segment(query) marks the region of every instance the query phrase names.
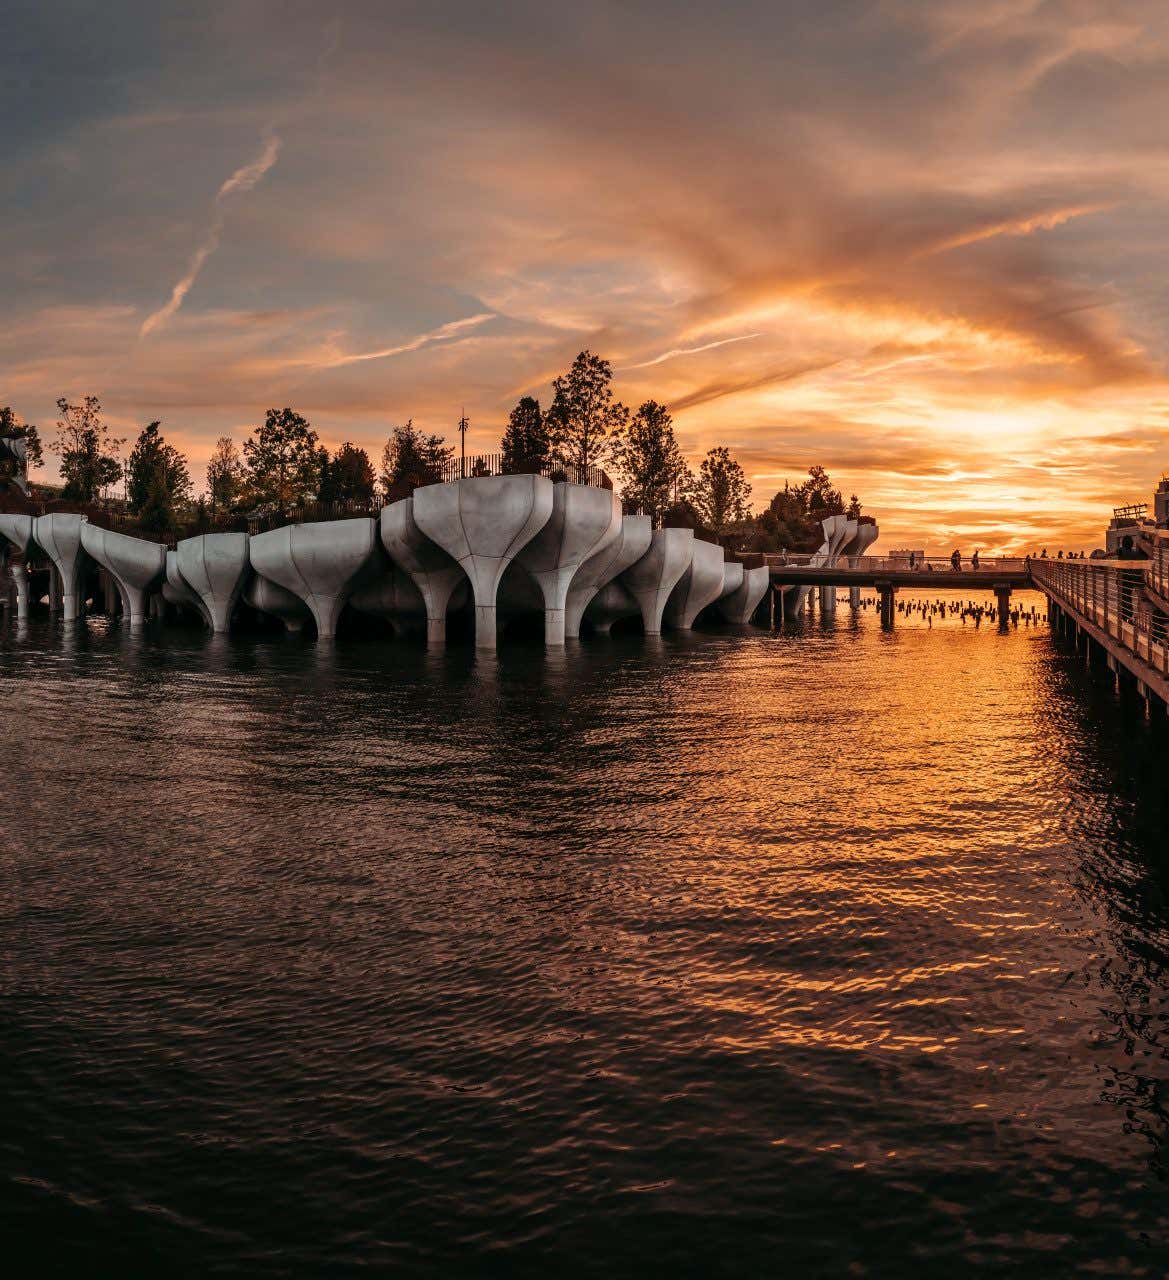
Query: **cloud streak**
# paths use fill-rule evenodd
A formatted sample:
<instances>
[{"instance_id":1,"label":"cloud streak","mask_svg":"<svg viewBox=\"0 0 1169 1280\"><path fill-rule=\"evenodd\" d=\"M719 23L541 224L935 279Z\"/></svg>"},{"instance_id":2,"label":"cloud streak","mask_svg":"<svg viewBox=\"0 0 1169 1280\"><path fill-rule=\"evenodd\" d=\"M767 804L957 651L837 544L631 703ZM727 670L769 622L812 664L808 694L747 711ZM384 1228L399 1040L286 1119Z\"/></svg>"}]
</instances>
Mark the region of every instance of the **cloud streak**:
<instances>
[{"instance_id":1,"label":"cloud streak","mask_svg":"<svg viewBox=\"0 0 1169 1280\"><path fill-rule=\"evenodd\" d=\"M264 138L262 151L254 161L235 170L220 187L214 199L212 222L203 241L191 257L186 273L174 286L167 303L147 317L141 326L139 336L144 338L164 324L178 311L206 262L219 246L225 220L225 203L233 194L253 189L274 165L279 154L281 139L271 132Z\"/></svg>"},{"instance_id":2,"label":"cloud streak","mask_svg":"<svg viewBox=\"0 0 1169 1280\"><path fill-rule=\"evenodd\" d=\"M761 337L761 333L751 333L731 337L692 347L684 348L673 348L651 359L629 366L632 369L642 369L655 366L677 357L702 353L732 344L751 340Z\"/></svg>"},{"instance_id":3,"label":"cloud streak","mask_svg":"<svg viewBox=\"0 0 1169 1280\"><path fill-rule=\"evenodd\" d=\"M401 344L373 351L336 356L319 362L319 367L331 368L369 361L385 359L417 351L436 343L446 342L470 329L476 328L497 317L494 312L484 312L445 324Z\"/></svg>"}]
</instances>

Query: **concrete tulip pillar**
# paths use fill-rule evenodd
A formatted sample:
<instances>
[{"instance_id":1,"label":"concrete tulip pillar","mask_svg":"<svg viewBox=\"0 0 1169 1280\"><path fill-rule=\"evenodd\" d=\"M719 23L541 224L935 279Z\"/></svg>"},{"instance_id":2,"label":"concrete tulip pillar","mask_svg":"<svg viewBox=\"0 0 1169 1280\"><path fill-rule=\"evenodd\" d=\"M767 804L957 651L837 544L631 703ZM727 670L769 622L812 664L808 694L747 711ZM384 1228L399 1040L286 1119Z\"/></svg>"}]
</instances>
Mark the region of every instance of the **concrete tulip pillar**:
<instances>
[{"instance_id":1,"label":"concrete tulip pillar","mask_svg":"<svg viewBox=\"0 0 1169 1280\"><path fill-rule=\"evenodd\" d=\"M121 594L124 613L132 627L141 627L147 619L148 593L164 579L166 567L166 549L163 545L132 537L87 523L81 527L81 542L87 554L108 572Z\"/></svg>"},{"instance_id":2,"label":"concrete tulip pillar","mask_svg":"<svg viewBox=\"0 0 1169 1280\"><path fill-rule=\"evenodd\" d=\"M697 539L693 543L691 564L682 575L666 603L665 620L676 629L689 630L702 609L717 600L723 591L725 576L725 561L723 547Z\"/></svg>"},{"instance_id":3,"label":"concrete tulip pillar","mask_svg":"<svg viewBox=\"0 0 1169 1280\"><path fill-rule=\"evenodd\" d=\"M213 625L209 614L201 598L183 578L178 566L177 552L169 549L166 554L165 569L165 579L161 587L161 593L164 600L173 605L180 606L188 606L196 610L209 627Z\"/></svg>"},{"instance_id":4,"label":"concrete tulip pillar","mask_svg":"<svg viewBox=\"0 0 1169 1280\"><path fill-rule=\"evenodd\" d=\"M64 622L76 621L84 608L80 594L84 553L81 540L81 528L87 521L86 517L74 514L56 513L34 518L34 541L49 557L59 576Z\"/></svg>"},{"instance_id":5,"label":"concrete tulip pillar","mask_svg":"<svg viewBox=\"0 0 1169 1280\"><path fill-rule=\"evenodd\" d=\"M653 531L649 549L641 559L623 573L618 580L632 595L641 612L646 635L660 635L664 609L673 589L689 568L694 554L694 531L690 529L671 528Z\"/></svg>"},{"instance_id":6,"label":"concrete tulip pillar","mask_svg":"<svg viewBox=\"0 0 1169 1280\"><path fill-rule=\"evenodd\" d=\"M22 557L27 557L33 544L34 519L31 515L17 514L0 514L0 536L10 542ZM27 564L22 560L10 565L10 570L17 594L17 621L28 621L30 605L30 586Z\"/></svg>"},{"instance_id":7,"label":"concrete tulip pillar","mask_svg":"<svg viewBox=\"0 0 1169 1280\"><path fill-rule=\"evenodd\" d=\"M500 579L512 559L545 526L553 513L553 482L541 476L515 475L469 478L450 483L424 486L413 493L413 517L420 531L461 565L471 584L475 605L475 643L480 649L496 648L496 601Z\"/></svg>"},{"instance_id":8,"label":"concrete tulip pillar","mask_svg":"<svg viewBox=\"0 0 1169 1280\"><path fill-rule=\"evenodd\" d=\"M258 573L254 573L244 590L242 598L252 608L280 619L289 633L299 633L311 615L309 608L300 597Z\"/></svg>"},{"instance_id":9,"label":"concrete tulip pillar","mask_svg":"<svg viewBox=\"0 0 1169 1280\"><path fill-rule=\"evenodd\" d=\"M733 624L747 624L770 586L770 570L765 566L757 568L744 570L741 583L736 589L720 598L716 606L725 620Z\"/></svg>"},{"instance_id":10,"label":"concrete tulip pillar","mask_svg":"<svg viewBox=\"0 0 1169 1280\"><path fill-rule=\"evenodd\" d=\"M630 515L622 517L620 533L612 542L595 552L581 566L574 577L567 596L565 608L565 634L569 637L579 637L581 621L594 598L602 589L635 563L648 551L652 536L652 524L649 516Z\"/></svg>"},{"instance_id":11,"label":"concrete tulip pillar","mask_svg":"<svg viewBox=\"0 0 1169 1280\"><path fill-rule=\"evenodd\" d=\"M250 544L251 564L255 570L303 600L313 615L319 639L333 638L342 608L353 590L380 565L381 553L377 533L377 522L371 518L355 519L287 526L254 536Z\"/></svg>"},{"instance_id":12,"label":"concrete tulip pillar","mask_svg":"<svg viewBox=\"0 0 1169 1280\"><path fill-rule=\"evenodd\" d=\"M394 562L408 574L420 593L425 607L427 643L445 643L447 614L453 594L468 579L463 569L452 556L423 533L414 518L413 498L406 498L392 504L381 511L379 524L382 544Z\"/></svg>"},{"instance_id":13,"label":"concrete tulip pillar","mask_svg":"<svg viewBox=\"0 0 1169 1280\"><path fill-rule=\"evenodd\" d=\"M587 606L585 616L597 634L608 635L614 623L623 618L638 616L640 610L638 602L624 585L618 579L607 583L597 591Z\"/></svg>"},{"instance_id":14,"label":"concrete tulip pillar","mask_svg":"<svg viewBox=\"0 0 1169 1280\"><path fill-rule=\"evenodd\" d=\"M588 558L610 546L621 535L622 515L620 502L611 491L597 487L562 482L554 484L552 512L546 524L515 556L515 562L527 570L542 594L545 618L545 644L564 645L566 631L566 601L575 576Z\"/></svg>"},{"instance_id":15,"label":"concrete tulip pillar","mask_svg":"<svg viewBox=\"0 0 1169 1280\"><path fill-rule=\"evenodd\" d=\"M202 535L180 541L177 546L175 562L182 579L198 598L205 617L214 633L227 633L249 570L249 541L247 533L216 533Z\"/></svg>"}]
</instances>

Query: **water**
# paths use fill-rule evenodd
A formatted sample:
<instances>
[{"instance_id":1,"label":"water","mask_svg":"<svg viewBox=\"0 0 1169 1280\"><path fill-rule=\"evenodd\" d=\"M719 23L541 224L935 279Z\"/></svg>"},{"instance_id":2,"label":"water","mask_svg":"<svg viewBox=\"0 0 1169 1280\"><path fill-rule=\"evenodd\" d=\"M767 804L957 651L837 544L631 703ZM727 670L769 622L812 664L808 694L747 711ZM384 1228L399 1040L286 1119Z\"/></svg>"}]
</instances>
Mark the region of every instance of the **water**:
<instances>
[{"instance_id":1,"label":"water","mask_svg":"<svg viewBox=\"0 0 1169 1280\"><path fill-rule=\"evenodd\" d=\"M218 642L186 630L136 640L96 619L73 641L45 621L0 637L0 701L5 775L0 837L0 1233L29 1274L104 1276L484 1276L1164 1274L1168 1259L1169 922L1163 730L1039 628L906 625L889 635L842 605L835 628L588 642L559 656L519 642L492 656L353 640L330 651L262 636Z\"/></svg>"}]
</instances>

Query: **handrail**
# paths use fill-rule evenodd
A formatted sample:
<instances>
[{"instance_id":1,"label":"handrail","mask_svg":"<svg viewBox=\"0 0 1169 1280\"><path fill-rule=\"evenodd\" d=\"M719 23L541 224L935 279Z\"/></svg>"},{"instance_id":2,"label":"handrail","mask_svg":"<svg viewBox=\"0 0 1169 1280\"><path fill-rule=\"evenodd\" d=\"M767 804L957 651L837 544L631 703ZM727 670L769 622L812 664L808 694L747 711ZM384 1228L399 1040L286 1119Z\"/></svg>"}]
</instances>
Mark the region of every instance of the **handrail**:
<instances>
[{"instance_id":1,"label":"handrail","mask_svg":"<svg viewBox=\"0 0 1169 1280\"><path fill-rule=\"evenodd\" d=\"M1169 619L1153 607L1144 590L1145 582L1156 591L1165 567L1158 568L1155 561L1043 560L1032 562L1031 571L1036 582L1050 595L1110 636L1142 662L1165 676L1169 676Z\"/></svg>"},{"instance_id":2,"label":"handrail","mask_svg":"<svg viewBox=\"0 0 1169 1280\"><path fill-rule=\"evenodd\" d=\"M852 557L839 553L833 558L822 552L782 555L775 553L765 553L765 560L770 568L816 568L870 574L876 572L917 573L938 575L956 571L949 557L917 560L911 565L907 556L886 557L862 556ZM980 557L977 565L973 565L969 559L960 560L960 572L965 573L985 573L989 576L1006 573L1019 574L1027 571L1029 561L1021 557Z\"/></svg>"}]
</instances>

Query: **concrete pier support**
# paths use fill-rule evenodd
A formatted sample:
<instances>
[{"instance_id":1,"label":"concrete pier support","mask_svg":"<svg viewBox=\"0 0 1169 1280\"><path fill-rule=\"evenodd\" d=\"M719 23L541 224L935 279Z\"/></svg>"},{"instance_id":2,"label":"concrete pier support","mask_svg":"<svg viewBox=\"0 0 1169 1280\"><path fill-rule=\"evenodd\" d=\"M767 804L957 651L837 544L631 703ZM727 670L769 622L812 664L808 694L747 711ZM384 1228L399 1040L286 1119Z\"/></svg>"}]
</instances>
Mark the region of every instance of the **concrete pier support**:
<instances>
[{"instance_id":1,"label":"concrete pier support","mask_svg":"<svg viewBox=\"0 0 1169 1280\"><path fill-rule=\"evenodd\" d=\"M471 583L475 609L475 646L494 650L497 640L496 600L501 576L516 554L546 525L552 514L554 497L552 481L529 474L466 479L446 484L434 484L417 489L413 496L413 517L420 531L461 566Z\"/></svg>"},{"instance_id":2,"label":"concrete pier support","mask_svg":"<svg viewBox=\"0 0 1169 1280\"><path fill-rule=\"evenodd\" d=\"M728 623L740 625L748 623L770 586L770 573L766 566L756 568L745 569L739 586L718 600L716 608Z\"/></svg>"},{"instance_id":3,"label":"concrete pier support","mask_svg":"<svg viewBox=\"0 0 1169 1280\"><path fill-rule=\"evenodd\" d=\"M514 562L528 572L543 596L546 646L564 645L566 631L566 604L571 585L578 572L591 556L606 549L620 536L622 529L622 506L613 491L592 486L559 482L554 484L552 511L546 523L514 556Z\"/></svg>"},{"instance_id":4,"label":"concrete pier support","mask_svg":"<svg viewBox=\"0 0 1169 1280\"><path fill-rule=\"evenodd\" d=\"M252 536L248 554L254 570L300 598L312 613L320 640L334 637L341 609L354 590L377 573L384 563L375 520L370 517L288 526Z\"/></svg>"},{"instance_id":5,"label":"concrete pier support","mask_svg":"<svg viewBox=\"0 0 1169 1280\"><path fill-rule=\"evenodd\" d=\"M880 618L882 627L886 629L892 629L894 625L895 613L895 587L889 582L878 583L876 585L879 594L880 604Z\"/></svg>"},{"instance_id":6,"label":"concrete pier support","mask_svg":"<svg viewBox=\"0 0 1169 1280\"><path fill-rule=\"evenodd\" d=\"M81 528L87 522L86 517L74 514L55 513L50 515L35 517L34 538L36 543L49 557L59 576L63 617L66 622L77 620L84 613L84 602L81 594L84 553L81 540Z\"/></svg>"},{"instance_id":7,"label":"concrete pier support","mask_svg":"<svg viewBox=\"0 0 1169 1280\"><path fill-rule=\"evenodd\" d=\"M22 558L9 564L11 579L16 591L18 621L28 621L30 606L30 580L25 560L33 545L34 518L30 515L16 514L0 514L0 537L9 543Z\"/></svg>"},{"instance_id":8,"label":"concrete pier support","mask_svg":"<svg viewBox=\"0 0 1169 1280\"><path fill-rule=\"evenodd\" d=\"M165 579L161 586L161 595L164 602L177 606L187 606L198 612L208 626L212 626L212 620L201 598L183 578L179 570L176 551L168 550L166 554Z\"/></svg>"},{"instance_id":9,"label":"concrete pier support","mask_svg":"<svg viewBox=\"0 0 1169 1280\"><path fill-rule=\"evenodd\" d=\"M695 539L692 545L691 563L681 577L668 599L664 616L666 622L675 629L690 630L701 609L717 600L722 593L725 579L725 555L722 546Z\"/></svg>"},{"instance_id":10,"label":"concrete pier support","mask_svg":"<svg viewBox=\"0 0 1169 1280\"><path fill-rule=\"evenodd\" d=\"M653 531L649 550L641 559L623 573L618 580L629 592L637 603L640 610L647 636L660 634L663 614L672 591L689 568L693 558L695 541L693 529L670 528Z\"/></svg>"},{"instance_id":11,"label":"concrete pier support","mask_svg":"<svg viewBox=\"0 0 1169 1280\"><path fill-rule=\"evenodd\" d=\"M405 498L383 509L380 516L379 530L382 543L392 560L408 574L419 591L424 602L428 643L445 643L447 616L454 594L460 586L468 581L462 567L445 551L424 534L414 519L412 498Z\"/></svg>"},{"instance_id":12,"label":"concrete pier support","mask_svg":"<svg viewBox=\"0 0 1169 1280\"><path fill-rule=\"evenodd\" d=\"M620 532L612 542L594 553L581 566L574 577L566 599L565 612L565 636L578 638L582 619L597 593L639 560L648 551L652 537L652 522L649 516L627 515L622 518Z\"/></svg>"},{"instance_id":13,"label":"concrete pier support","mask_svg":"<svg viewBox=\"0 0 1169 1280\"><path fill-rule=\"evenodd\" d=\"M821 585L819 589L819 607L822 618L830 618L835 616L836 604L836 587Z\"/></svg>"},{"instance_id":14,"label":"concrete pier support","mask_svg":"<svg viewBox=\"0 0 1169 1280\"><path fill-rule=\"evenodd\" d=\"M242 594L242 598L246 604L260 612L278 618L289 633L300 633L312 614L307 604L297 595L258 573L253 573Z\"/></svg>"},{"instance_id":15,"label":"concrete pier support","mask_svg":"<svg viewBox=\"0 0 1169 1280\"><path fill-rule=\"evenodd\" d=\"M175 564L182 579L199 599L202 611L213 631L218 634L229 632L233 612L242 592L250 566L247 533L213 533L182 540L177 544Z\"/></svg>"},{"instance_id":16,"label":"concrete pier support","mask_svg":"<svg viewBox=\"0 0 1169 1280\"><path fill-rule=\"evenodd\" d=\"M22 559L10 564L10 574L16 592L17 616L17 621L27 621L30 613L30 586L27 566Z\"/></svg>"},{"instance_id":17,"label":"concrete pier support","mask_svg":"<svg viewBox=\"0 0 1169 1280\"><path fill-rule=\"evenodd\" d=\"M102 528L86 522L81 527L81 543L87 553L113 580L122 597L125 615L131 627L140 627L146 622L148 593L165 579L166 549L163 545Z\"/></svg>"},{"instance_id":18,"label":"concrete pier support","mask_svg":"<svg viewBox=\"0 0 1169 1280\"><path fill-rule=\"evenodd\" d=\"M996 600L996 608L999 631L1005 631L1009 629L1010 621L1010 607L1012 591L1009 585L996 583L993 588Z\"/></svg>"},{"instance_id":19,"label":"concrete pier support","mask_svg":"<svg viewBox=\"0 0 1169 1280\"><path fill-rule=\"evenodd\" d=\"M585 617L597 633L607 636L615 622L623 618L639 616L640 608L638 602L624 585L619 581L611 581L599 589L586 608Z\"/></svg>"}]
</instances>

